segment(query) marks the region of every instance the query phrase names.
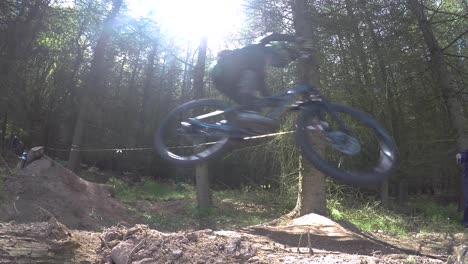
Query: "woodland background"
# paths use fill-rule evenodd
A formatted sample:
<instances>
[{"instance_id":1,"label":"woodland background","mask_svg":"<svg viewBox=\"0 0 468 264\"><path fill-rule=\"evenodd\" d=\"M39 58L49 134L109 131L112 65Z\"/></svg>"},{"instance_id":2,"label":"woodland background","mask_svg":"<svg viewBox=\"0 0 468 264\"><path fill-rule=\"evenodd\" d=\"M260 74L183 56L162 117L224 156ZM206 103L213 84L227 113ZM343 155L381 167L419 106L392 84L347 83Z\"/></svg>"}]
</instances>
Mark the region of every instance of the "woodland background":
<instances>
[{"instance_id":1,"label":"woodland background","mask_svg":"<svg viewBox=\"0 0 468 264\"><path fill-rule=\"evenodd\" d=\"M201 97L222 98L208 78L208 70L217 55L210 47L210 39L202 38L199 46L182 43L162 32L157 21L131 17L123 0L74 0L72 6L50 0L2 0L0 4L0 139L3 150L9 147L11 135L18 135L27 148L39 145L45 146L48 155L68 161L69 167L78 170L81 163L116 172L129 172L153 178L193 183L194 178L191 170L182 171L163 161L151 150L154 133L161 119L172 109L184 102ZM391 197L424 193L455 201L460 193L460 170L455 163L455 152L468 148L465 119L468 75L468 2L464 0L374 0L317 0L304 2L315 46L320 88L332 101L358 108L370 113L385 125L397 141L401 164L386 186ZM242 186L262 186L281 193L295 193L300 172L300 157L291 137L287 135L234 151L223 159L209 165L212 188L238 188ZM292 0L247 0L244 6L248 18L243 29L225 42L238 47L248 44L267 32L295 33ZM294 84L297 64L283 70L269 69L269 83L272 90L278 91ZM85 151L68 153L73 143L83 150L126 148L150 148L142 151ZM294 118L285 117L283 130L293 128Z\"/></svg>"}]
</instances>

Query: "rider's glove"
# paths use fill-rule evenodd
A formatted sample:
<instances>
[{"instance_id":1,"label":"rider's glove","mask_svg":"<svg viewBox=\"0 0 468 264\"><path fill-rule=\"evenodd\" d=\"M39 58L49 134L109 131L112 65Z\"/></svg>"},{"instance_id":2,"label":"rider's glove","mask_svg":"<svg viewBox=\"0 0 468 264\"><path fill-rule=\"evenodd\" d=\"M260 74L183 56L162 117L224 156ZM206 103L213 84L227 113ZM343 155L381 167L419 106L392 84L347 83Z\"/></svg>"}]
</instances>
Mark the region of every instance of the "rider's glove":
<instances>
[{"instance_id":1,"label":"rider's glove","mask_svg":"<svg viewBox=\"0 0 468 264\"><path fill-rule=\"evenodd\" d=\"M458 165L462 164L462 154L461 153L457 153L456 156L456 162Z\"/></svg>"}]
</instances>

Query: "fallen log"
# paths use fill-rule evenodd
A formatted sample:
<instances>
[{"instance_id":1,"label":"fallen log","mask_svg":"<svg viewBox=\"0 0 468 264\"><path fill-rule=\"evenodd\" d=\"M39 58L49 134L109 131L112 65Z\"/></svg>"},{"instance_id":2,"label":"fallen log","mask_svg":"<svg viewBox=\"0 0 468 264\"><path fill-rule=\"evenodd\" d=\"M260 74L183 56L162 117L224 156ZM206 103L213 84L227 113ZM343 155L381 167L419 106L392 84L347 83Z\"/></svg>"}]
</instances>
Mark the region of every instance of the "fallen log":
<instances>
[{"instance_id":1,"label":"fallen log","mask_svg":"<svg viewBox=\"0 0 468 264\"><path fill-rule=\"evenodd\" d=\"M68 262L72 259L74 250L78 245L72 238L70 233L66 227L60 223L52 216L48 222L42 223L21 224L7 223L0 223L0 263L64 263Z\"/></svg>"}]
</instances>

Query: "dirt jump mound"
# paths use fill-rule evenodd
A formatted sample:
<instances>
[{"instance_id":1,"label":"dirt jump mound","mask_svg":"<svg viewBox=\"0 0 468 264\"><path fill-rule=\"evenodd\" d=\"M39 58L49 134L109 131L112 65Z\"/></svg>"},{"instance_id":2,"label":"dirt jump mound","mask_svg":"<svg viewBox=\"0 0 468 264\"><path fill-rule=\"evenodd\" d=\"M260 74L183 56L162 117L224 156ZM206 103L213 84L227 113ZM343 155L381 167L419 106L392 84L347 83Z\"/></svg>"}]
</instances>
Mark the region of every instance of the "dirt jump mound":
<instances>
[{"instance_id":1,"label":"dirt jump mound","mask_svg":"<svg viewBox=\"0 0 468 264\"><path fill-rule=\"evenodd\" d=\"M137 220L134 214L123 205L112 197L110 188L106 185L89 182L82 179L71 171L57 163L47 158L42 158L33 162L19 172L16 176L7 178L4 184L9 198L7 203L1 209L3 213L0 217L0 221L15 221L20 223L39 222L53 216L68 227L75 229L95 230L116 224L122 221L132 223Z\"/></svg>"},{"instance_id":2,"label":"dirt jump mound","mask_svg":"<svg viewBox=\"0 0 468 264\"><path fill-rule=\"evenodd\" d=\"M311 214L294 219L277 226L261 225L248 227L235 231L225 231L203 230L187 232L165 233L151 229L146 225L141 225L144 221L135 217L136 214L114 199L108 186L85 181L69 170L45 157L31 163L17 175L5 178L5 185L8 199L0 209L0 263L107 263L112 264L191 263L323 263L445 263L447 258L446 252L436 255L425 254L426 244L411 240L411 247L403 247L401 243L392 245L385 240L380 240L347 226L335 222L323 216ZM98 233L83 230L99 230Z\"/></svg>"}]
</instances>

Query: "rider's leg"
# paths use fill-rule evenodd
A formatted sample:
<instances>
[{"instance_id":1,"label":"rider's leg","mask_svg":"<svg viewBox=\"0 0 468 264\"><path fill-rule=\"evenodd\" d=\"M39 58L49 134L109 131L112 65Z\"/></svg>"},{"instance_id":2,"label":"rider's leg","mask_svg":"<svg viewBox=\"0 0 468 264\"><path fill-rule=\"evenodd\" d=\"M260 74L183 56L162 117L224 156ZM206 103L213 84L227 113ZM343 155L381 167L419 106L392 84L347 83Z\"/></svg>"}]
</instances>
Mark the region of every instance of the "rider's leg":
<instances>
[{"instance_id":1,"label":"rider's leg","mask_svg":"<svg viewBox=\"0 0 468 264\"><path fill-rule=\"evenodd\" d=\"M257 75L254 71L250 70L246 70L242 72L239 83L238 84L239 97L241 101L241 104L247 109L251 110L255 110L259 107L256 107L255 102L257 99L256 94L256 90L259 84L258 80Z\"/></svg>"},{"instance_id":2,"label":"rider's leg","mask_svg":"<svg viewBox=\"0 0 468 264\"><path fill-rule=\"evenodd\" d=\"M246 70L242 72L240 80L238 84L239 90L238 88L239 94L236 96L240 99L240 103L243 107L237 114L235 118L238 123L242 126L250 127L254 124L268 127L269 128L276 129L278 126L278 121L265 116L258 112L262 109L257 103L260 99L256 96L257 88L265 85L261 75L251 70Z\"/></svg>"}]
</instances>

